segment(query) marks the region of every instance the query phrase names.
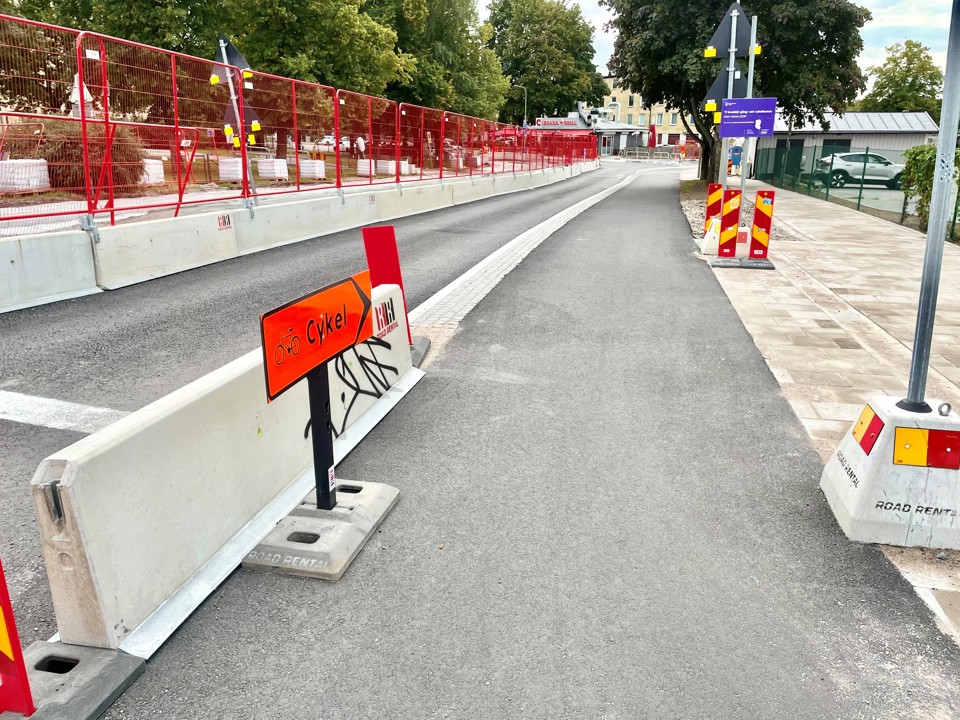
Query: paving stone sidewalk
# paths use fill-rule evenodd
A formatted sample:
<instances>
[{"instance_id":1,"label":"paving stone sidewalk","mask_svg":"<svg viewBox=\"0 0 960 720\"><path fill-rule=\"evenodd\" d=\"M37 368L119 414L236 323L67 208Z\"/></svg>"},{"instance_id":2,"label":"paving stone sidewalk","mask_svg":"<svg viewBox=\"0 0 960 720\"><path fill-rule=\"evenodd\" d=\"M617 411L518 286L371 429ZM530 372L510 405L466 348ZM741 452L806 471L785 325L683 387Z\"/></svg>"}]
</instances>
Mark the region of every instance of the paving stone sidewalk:
<instances>
[{"instance_id":1,"label":"paving stone sidewalk","mask_svg":"<svg viewBox=\"0 0 960 720\"><path fill-rule=\"evenodd\" d=\"M757 189L776 189L773 232L769 257L776 266L775 272L715 269L716 276L824 461L829 457L866 402L873 394L906 395L926 235L854 210L748 180L746 200L751 200ZM946 243L926 397L960 406L960 246ZM935 552L885 547L885 552L957 637L960 633L960 590L960 553L948 553L937 561ZM696 178L696 168L684 167L682 180ZM931 592L940 599L931 604Z\"/></svg>"}]
</instances>

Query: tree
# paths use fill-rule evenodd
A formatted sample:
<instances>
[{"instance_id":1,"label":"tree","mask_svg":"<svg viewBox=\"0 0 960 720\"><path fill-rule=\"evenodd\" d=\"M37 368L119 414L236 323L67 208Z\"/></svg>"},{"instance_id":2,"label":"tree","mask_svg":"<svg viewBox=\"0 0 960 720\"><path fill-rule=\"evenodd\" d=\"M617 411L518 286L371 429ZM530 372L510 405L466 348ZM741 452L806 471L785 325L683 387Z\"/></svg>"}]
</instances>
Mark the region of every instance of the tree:
<instances>
[{"instance_id":1,"label":"tree","mask_svg":"<svg viewBox=\"0 0 960 720\"><path fill-rule=\"evenodd\" d=\"M439 108L490 119L496 118L510 84L503 76L495 53L486 46L493 30L479 23L474 0L368 0L363 8L380 22L393 28L397 34L397 50L415 56L416 66L405 81L392 83L388 90L388 96L398 101Z\"/></svg>"},{"instance_id":2,"label":"tree","mask_svg":"<svg viewBox=\"0 0 960 720\"><path fill-rule=\"evenodd\" d=\"M583 17L578 6L567 6L565 0L495 0L490 5L490 20L493 30L490 46L498 53L505 74L516 84L527 87L528 116L564 114L574 109L578 100L598 104L607 90L606 84L594 66L593 29ZM523 119L524 101L523 92L511 94L501 113L502 120L519 123Z\"/></svg>"},{"instance_id":3,"label":"tree","mask_svg":"<svg viewBox=\"0 0 960 720\"><path fill-rule=\"evenodd\" d=\"M943 85L943 73L934 63L928 48L917 41L908 39L903 43L897 43L886 48L888 54L884 64L870 68L868 74L875 78L873 89L861 100L860 107L863 111L882 112L927 112L935 119L939 119L940 101Z\"/></svg>"},{"instance_id":4,"label":"tree","mask_svg":"<svg viewBox=\"0 0 960 720\"><path fill-rule=\"evenodd\" d=\"M210 56L216 48L217 34L223 21L222 5L204 0L19 0L17 14L45 22L104 34L170 50L203 57Z\"/></svg>"},{"instance_id":5,"label":"tree","mask_svg":"<svg viewBox=\"0 0 960 720\"><path fill-rule=\"evenodd\" d=\"M855 60L863 47L860 29L871 16L869 11L846 0L752 0L745 11L759 17L758 42L763 49L756 62L755 96L777 97L779 112L793 125L803 125L809 120L825 121L825 114L832 110L842 111L865 86L865 80ZM695 128L687 128L702 148L701 177L716 177L720 145L710 115L701 109L702 100L723 65L716 59L703 59L703 51L729 6L729 0L702 0L694 13L686 0L600 0L614 12L611 25L618 33L609 67L622 85L642 94L646 103L666 103L669 108L678 110L686 125L686 115L692 115Z\"/></svg>"}]
</instances>

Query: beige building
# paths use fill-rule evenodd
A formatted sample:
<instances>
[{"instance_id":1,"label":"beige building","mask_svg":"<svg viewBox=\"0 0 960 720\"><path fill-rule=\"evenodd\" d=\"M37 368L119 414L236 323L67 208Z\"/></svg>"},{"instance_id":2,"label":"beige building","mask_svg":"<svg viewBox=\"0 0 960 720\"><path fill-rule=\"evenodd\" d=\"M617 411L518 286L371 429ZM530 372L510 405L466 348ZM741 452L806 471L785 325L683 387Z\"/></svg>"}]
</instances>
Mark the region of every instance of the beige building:
<instances>
[{"instance_id":1,"label":"beige building","mask_svg":"<svg viewBox=\"0 0 960 720\"><path fill-rule=\"evenodd\" d=\"M663 104L656 104L645 109L641 95L631 92L625 88L618 86L617 78L613 76L604 76L609 91L604 97L601 109L607 109L606 118L612 121L632 125L638 125L646 128L652 124L656 125L656 145L678 145L686 142L686 130L677 111L668 111ZM692 119L687 118L692 128Z\"/></svg>"}]
</instances>

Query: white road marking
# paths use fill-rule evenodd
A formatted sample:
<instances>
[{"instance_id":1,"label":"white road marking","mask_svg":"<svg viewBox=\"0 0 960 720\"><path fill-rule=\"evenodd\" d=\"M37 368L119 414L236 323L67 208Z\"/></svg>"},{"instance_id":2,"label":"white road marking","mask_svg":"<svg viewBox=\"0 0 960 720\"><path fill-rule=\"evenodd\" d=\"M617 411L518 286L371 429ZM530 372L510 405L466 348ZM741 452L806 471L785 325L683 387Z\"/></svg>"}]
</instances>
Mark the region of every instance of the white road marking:
<instances>
[{"instance_id":1,"label":"white road marking","mask_svg":"<svg viewBox=\"0 0 960 720\"><path fill-rule=\"evenodd\" d=\"M0 420L5 420L38 426L84 433L91 433L105 427L130 413L125 411L84 405L70 402L0 390Z\"/></svg>"},{"instance_id":2,"label":"white road marking","mask_svg":"<svg viewBox=\"0 0 960 720\"><path fill-rule=\"evenodd\" d=\"M464 316L534 249L546 239L581 213L634 181L642 172L638 171L623 180L575 204L524 232L488 256L410 312L409 318L412 328L432 337L436 344L431 350L431 359L436 356ZM126 416L128 412L0 390L0 419L31 425L91 434Z\"/></svg>"}]
</instances>

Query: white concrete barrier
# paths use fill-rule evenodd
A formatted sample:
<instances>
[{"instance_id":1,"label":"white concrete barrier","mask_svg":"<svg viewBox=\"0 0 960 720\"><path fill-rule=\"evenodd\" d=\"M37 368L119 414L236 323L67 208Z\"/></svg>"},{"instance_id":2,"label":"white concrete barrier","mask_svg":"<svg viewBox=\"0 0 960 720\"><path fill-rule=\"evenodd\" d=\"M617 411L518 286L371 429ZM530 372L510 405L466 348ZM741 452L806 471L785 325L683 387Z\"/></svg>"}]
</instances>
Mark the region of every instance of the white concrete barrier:
<instances>
[{"instance_id":1,"label":"white concrete barrier","mask_svg":"<svg viewBox=\"0 0 960 720\"><path fill-rule=\"evenodd\" d=\"M96 263L97 284L104 289L113 289L234 257L239 253L233 219L238 213L222 213L217 215L212 214L192 215L105 227L99 229L100 241L93 246Z\"/></svg>"},{"instance_id":2,"label":"white concrete barrier","mask_svg":"<svg viewBox=\"0 0 960 720\"><path fill-rule=\"evenodd\" d=\"M0 239L0 262L5 282L0 282L0 313L41 304L92 294L101 291L97 285L93 254L89 237L82 231L4 238Z\"/></svg>"},{"instance_id":3,"label":"white concrete barrier","mask_svg":"<svg viewBox=\"0 0 960 720\"><path fill-rule=\"evenodd\" d=\"M268 406L265 395L262 356L258 349L45 459L31 483L60 638L65 643L120 649L147 658L233 569L282 516L300 502L313 485L311 445L305 434L309 413L306 383L302 381ZM330 364L332 414L337 434L335 453L341 458L357 440L357 428L374 424L423 373L411 366L402 296L397 285L375 287L372 307L392 302L395 320L385 328L374 311L374 338Z\"/></svg>"},{"instance_id":4,"label":"white concrete barrier","mask_svg":"<svg viewBox=\"0 0 960 720\"><path fill-rule=\"evenodd\" d=\"M537 187L565 179L571 170L559 167L526 173L493 175L489 174L405 184L389 184L372 188L363 186L344 188L342 193L334 189L320 190L306 198L301 195L291 197L290 201L262 203L251 213L246 210L233 210L218 214L194 215L100 228L101 242L94 245L98 284L104 289L113 289L250 253L341 231L505 193Z\"/></svg>"}]
</instances>

